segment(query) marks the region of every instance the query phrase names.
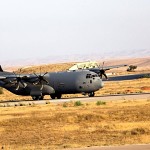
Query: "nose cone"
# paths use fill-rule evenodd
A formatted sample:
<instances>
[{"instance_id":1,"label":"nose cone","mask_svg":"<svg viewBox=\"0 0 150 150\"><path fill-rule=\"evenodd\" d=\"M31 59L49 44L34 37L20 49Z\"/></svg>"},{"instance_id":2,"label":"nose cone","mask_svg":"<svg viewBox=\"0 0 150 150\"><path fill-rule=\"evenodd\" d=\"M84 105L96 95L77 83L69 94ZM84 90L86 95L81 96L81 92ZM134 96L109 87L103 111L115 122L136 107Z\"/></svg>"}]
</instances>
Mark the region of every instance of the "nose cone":
<instances>
[{"instance_id":1,"label":"nose cone","mask_svg":"<svg viewBox=\"0 0 150 150\"><path fill-rule=\"evenodd\" d=\"M100 90L98 89L103 88L104 84L100 78L96 78L95 82L94 83L95 90Z\"/></svg>"}]
</instances>

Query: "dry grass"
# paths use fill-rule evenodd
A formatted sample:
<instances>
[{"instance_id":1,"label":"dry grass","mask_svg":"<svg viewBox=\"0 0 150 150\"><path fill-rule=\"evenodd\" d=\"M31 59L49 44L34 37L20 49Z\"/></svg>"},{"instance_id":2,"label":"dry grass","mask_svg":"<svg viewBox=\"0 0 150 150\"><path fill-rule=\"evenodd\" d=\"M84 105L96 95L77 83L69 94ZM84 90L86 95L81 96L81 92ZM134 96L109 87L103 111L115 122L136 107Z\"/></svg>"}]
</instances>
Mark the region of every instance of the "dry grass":
<instances>
[{"instance_id":1,"label":"dry grass","mask_svg":"<svg viewBox=\"0 0 150 150\"><path fill-rule=\"evenodd\" d=\"M136 80L125 81L111 82L107 81L109 82L105 82L104 87L104 88L99 90L99 91L96 92L96 95L100 95L115 94L123 94L138 93L145 93L150 92L150 78L145 78Z\"/></svg>"},{"instance_id":2,"label":"dry grass","mask_svg":"<svg viewBox=\"0 0 150 150\"><path fill-rule=\"evenodd\" d=\"M77 147L107 145L137 144L140 143L150 143L150 101L121 101L117 102L107 102L106 105L97 106L96 103L88 103L88 105L84 103L82 106L75 107L72 103L68 103L67 107L63 107L63 105L51 105L29 107L23 106L24 107L4 108L0 108L0 145L7 149L59 149Z\"/></svg>"}]
</instances>

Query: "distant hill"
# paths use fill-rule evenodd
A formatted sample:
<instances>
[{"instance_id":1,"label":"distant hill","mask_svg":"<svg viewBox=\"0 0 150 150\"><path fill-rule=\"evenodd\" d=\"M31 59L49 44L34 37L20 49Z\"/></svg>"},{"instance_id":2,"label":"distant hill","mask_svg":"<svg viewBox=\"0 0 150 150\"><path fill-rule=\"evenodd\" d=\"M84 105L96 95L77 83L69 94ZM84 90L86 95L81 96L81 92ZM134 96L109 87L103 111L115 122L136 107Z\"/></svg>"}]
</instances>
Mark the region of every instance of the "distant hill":
<instances>
[{"instance_id":1,"label":"distant hill","mask_svg":"<svg viewBox=\"0 0 150 150\"><path fill-rule=\"evenodd\" d=\"M120 52L116 51L112 53L113 52L101 52L101 51L98 53L88 54L88 51L86 55L76 54L77 55L67 54L61 55L57 54L52 56L48 56L40 58L27 59L13 60L1 61L0 59L0 64L5 67L28 66L45 64L56 63L76 62L89 61L89 60L94 61L100 61L115 60L115 61L111 63L120 64L119 61L124 59L123 63L132 63L133 59L134 60L134 64L143 65L149 65L150 55L150 50L143 49L139 50L135 50L125 51ZM131 59L132 57L131 62L126 60ZM137 59L140 58L142 59ZM146 61L145 59L146 57Z\"/></svg>"},{"instance_id":2,"label":"distant hill","mask_svg":"<svg viewBox=\"0 0 150 150\"><path fill-rule=\"evenodd\" d=\"M145 71L150 72L150 57L147 57L143 58L138 58L118 59L111 59L105 60L104 66L109 66L123 64L134 65L138 66L137 67L136 71L141 72ZM37 72L35 73L44 72L42 73L47 72L63 71L67 70L77 62L69 62L67 63L54 63L39 65L31 66L27 66L23 67L21 73L30 73ZM120 68L112 69L109 71L108 72L126 72L126 71L128 67L122 67ZM5 68L4 66L4 69L10 71L14 71L19 69L19 67L9 67ZM100 61L97 62L101 65L103 63L101 59Z\"/></svg>"}]
</instances>

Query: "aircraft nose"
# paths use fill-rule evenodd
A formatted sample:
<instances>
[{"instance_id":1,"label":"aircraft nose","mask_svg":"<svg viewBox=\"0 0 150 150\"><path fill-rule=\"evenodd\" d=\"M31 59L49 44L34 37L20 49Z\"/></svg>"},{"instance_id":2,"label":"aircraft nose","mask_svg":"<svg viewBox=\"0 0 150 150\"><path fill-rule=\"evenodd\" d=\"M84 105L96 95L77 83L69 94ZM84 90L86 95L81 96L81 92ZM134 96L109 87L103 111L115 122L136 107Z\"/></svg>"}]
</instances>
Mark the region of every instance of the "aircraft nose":
<instances>
[{"instance_id":1,"label":"aircraft nose","mask_svg":"<svg viewBox=\"0 0 150 150\"><path fill-rule=\"evenodd\" d=\"M104 84L100 78L97 78L96 82L95 80L95 86L97 90L101 88L103 88Z\"/></svg>"}]
</instances>

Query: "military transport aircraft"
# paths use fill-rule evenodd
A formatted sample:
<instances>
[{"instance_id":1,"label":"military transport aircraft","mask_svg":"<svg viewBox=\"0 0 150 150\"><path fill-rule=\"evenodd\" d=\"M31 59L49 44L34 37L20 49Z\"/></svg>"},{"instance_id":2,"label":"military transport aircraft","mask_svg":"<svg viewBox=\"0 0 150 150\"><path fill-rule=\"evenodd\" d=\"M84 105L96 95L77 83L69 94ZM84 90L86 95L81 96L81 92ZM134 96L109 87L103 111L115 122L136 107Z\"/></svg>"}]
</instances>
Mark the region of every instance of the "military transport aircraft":
<instances>
[{"instance_id":1,"label":"military transport aircraft","mask_svg":"<svg viewBox=\"0 0 150 150\"><path fill-rule=\"evenodd\" d=\"M33 100L41 100L43 99L45 95L50 95L52 99L58 98L59 99L61 98L62 94L68 94L79 93L88 94L90 98L94 96L94 92L98 90L103 87L103 85L102 81L98 75L98 74L88 70L71 71L59 72L48 72L41 74L17 74L13 72L9 72L3 71L3 70L0 65L0 86L15 94L25 96L31 96Z\"/></svg>"},{"instance_id":2,"label":"military transport aircraft","mask_svg":"<svg viewBox=\"0 0 150 150\"><path fill-rule=\"evenodd\" d=\"M17 74L13 72L9 72L3 71L3 70L0 65L0 87L2 87L15 94L25 96L31 96L33 100L43 100L45 95L49 95L53 99L60 99L63 93L64 94L73 94L77 93L88 94L89 98L94 96L94 92L98 90L103 87L102 75L104 75L106 79L104 79L103 80L111 81L130 80L141 78L141 77L146 76L150 77L150 73L146 74L129 75L121 76L109 77L109 80L106 80L108 79L105 73L105 71L110 69L115 68L126 66L127 65L119 65L115 66L112 66L100 68L90 68L87 70L83 69L67 71L63 72L49 72L37 74Z\"/></svg>"}]
</instances>

